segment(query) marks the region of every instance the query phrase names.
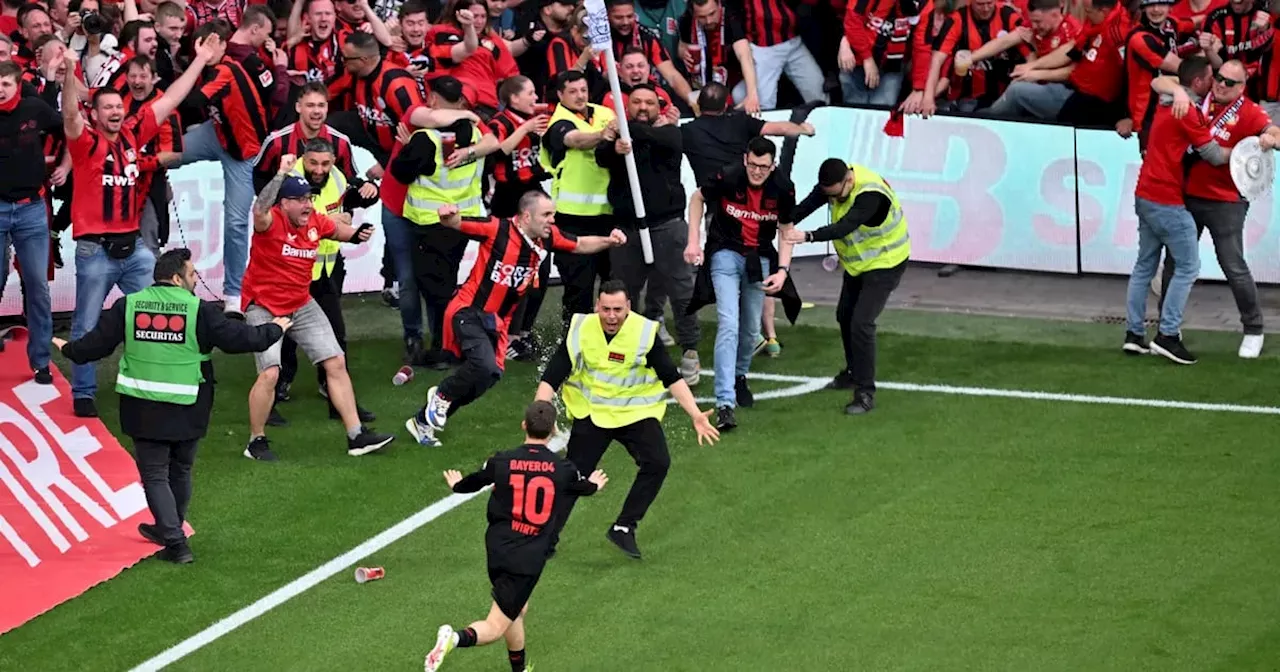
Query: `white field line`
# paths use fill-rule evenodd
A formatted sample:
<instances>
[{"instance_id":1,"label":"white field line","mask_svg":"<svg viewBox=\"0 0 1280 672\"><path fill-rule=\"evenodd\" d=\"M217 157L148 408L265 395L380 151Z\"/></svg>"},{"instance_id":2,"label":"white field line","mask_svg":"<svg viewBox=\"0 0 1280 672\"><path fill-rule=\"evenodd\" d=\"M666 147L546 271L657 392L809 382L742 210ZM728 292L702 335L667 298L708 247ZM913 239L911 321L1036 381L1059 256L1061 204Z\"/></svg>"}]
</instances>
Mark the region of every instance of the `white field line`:
<instances>
[{"instance_id":1,"label":"white field line","mask_svg":"<svg viewBox=\"0 0 1280 672\"><path fill-rule=\"evenodd\" d=\"M361 560L379 551L488 490L475 493L449 495L244 608L234 613L134 668L131 672L150 672L159 670L202 648L324 581L346 570ZM1178 401L1056 393L991 388L888 382L877 382L877 388L898 391L1090 404L1271 415L1280 415L1280 407ZM794 383L789 387L770 390L753 395L759 400L798 396L822 389L831 378L760 373L749 373L748 379L775 382ZM714 398L698 398L699 403L710 403ZM704 370L701 375L712 378L713 372Z\"/></svg>"}]
</instances>

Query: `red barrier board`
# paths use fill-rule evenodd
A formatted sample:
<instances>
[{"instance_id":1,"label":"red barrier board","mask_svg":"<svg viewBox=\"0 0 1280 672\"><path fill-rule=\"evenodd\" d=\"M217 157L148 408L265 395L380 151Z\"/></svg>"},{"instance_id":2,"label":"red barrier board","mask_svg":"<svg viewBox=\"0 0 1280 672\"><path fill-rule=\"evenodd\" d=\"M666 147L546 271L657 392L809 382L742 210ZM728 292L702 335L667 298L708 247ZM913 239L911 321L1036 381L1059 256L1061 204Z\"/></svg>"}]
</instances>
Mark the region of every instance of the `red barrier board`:
<instances>
[{"instance_id":1,"label":"red barrier board","mask_svg":"<svg viewBox=\"0 0 1280 672\"><path fill-rule=\"evenodd\" d=\"M7 632L117 574L160 549L139 537L136 524L151 521L134 460L99 419L84 419L73 416L71 391L67 380L53 367L54 385L39 385L33 381L25 352L27 331L16 328L0 357L0 597L0 633Z\"/></svg>"}]
</instances>

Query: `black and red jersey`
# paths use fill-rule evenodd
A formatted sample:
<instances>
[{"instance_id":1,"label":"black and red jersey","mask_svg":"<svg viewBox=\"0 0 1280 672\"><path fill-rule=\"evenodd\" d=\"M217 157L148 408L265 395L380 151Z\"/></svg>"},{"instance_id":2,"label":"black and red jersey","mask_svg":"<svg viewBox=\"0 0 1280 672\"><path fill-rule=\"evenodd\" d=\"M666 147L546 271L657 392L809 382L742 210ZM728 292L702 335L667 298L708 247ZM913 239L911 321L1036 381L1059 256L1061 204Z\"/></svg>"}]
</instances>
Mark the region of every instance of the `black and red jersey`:
<instances>
[{"instance_id":1,"label":"black and red jersey","mask_svg":"<svg viewBox=\"0 0 1280 672\"><path fill-rule=\"evenodd\" d=\"M75 168L72 201L73 238L111 234L125 234L138 231L142 207L147 196L146 184L139 181L140 171L159 168L153 157L144 157L141 150L161 131L149 104L133 116L126 118L115 141L110 141L93 128L85 128L80 136L67 142Z\"/></svg>"},{"instance_id":2,"label":"black and red jersey","mask_svg":"<svg viewBox=\"0 0 1280 672\"><path fill-rule=\"evenodd\" d=\"M1256 76L1250 78L1248 84L1248 96L1255 101L1271 101L1280 100L1280 40L1273 39L1260 60ZM1272 27L1273 31L1280 27L1280 15L1272 19Z\"/></svg>"},{"instance_id":3,"label":"black and red jersey","mask_svg":"<svg viewBox=\"0 0 1280 672\"><path fill-rule=\"evenodd\" d=\"M900 72L909 49L912 33L928 0L855 0L849 3L844 18L844 34L859 64L870 57L883 72Z\"/></svg>"},{"instance_id":4,"label":"black and red jersey","mask_svg":"<svg viewBox=\"0 0 1280 672\"><path fill-rule=\"evenodd\" d=\"M1152 97L1151 81L1161 74L1161 66L1169 53L1177 53L1188 38L1194 40L1194 27L1190 21L1178 22L1167 18L1160 26L1151 26L1144 17L1131 31L1126 39L1125 58L1128 94L1128 113L1136 132L1141 130L1149 113L1148 108ZM1195 49L1200 49L1197 43Z\"/></svg>"},{"instance_id":5,"label":"black and red jersey","mask_svg":"<svg viewBox=\"0 0 1280 672\"><path fill-rule=\"evenodd\" d=\"M289 70L305 73L306 80L324 82L342 71L342 55L340 47L351 32L341 27L336 27L327 39L317 41L305 38L293 47L289 54Z\"/></svg>"},{"instance_id":6,"label":"black and red jersey","mask_svg":"<svg viewBox=\"0 0 1280 672\"><path fill-rule=\"evenodd\" d=\"M1023 24L1018 10L1008 5L999 5L990 18L984 20L973 17L970 7L964 7L949 15L945 20L939 36L933 46L934 51L942 51L952 58L960 50L975 51L1000 35L1015 31ZM1030 47L1023 42L1016 47L1005 51L992 58L973 63L967 75L963 78L950 73L952 84L949 89L949 99L954 100L972 99L991 103L998 98L1010 82L1013 67L1030 54Z\"/></svg>"},{"instance_id":7,"label":"black and red jersey","mask_svg":"<svg viewBox=\"0 0 1280 672\"><path fill-rule=\"evenodd\" d=\"M731 90L743 78L741 64L733 48L734 44L746 39L745 29L739 16L722 6L719 27L711 30L704 29L696 24L690 12L686 12L678 22L678 32L681 42L691 45L701 45L702 49L698 55L698 73L692 76L693 80L703 85L713 81L724 85Z\"/></svg>"},{"instance_id":8,"label":"black and red jersey","mask_svg":"<svg viewBox=\"0 0 1280 672\"><path fill-rule=\"evenodd\" d=\"M526 444L512 450L497 453L488 459L480 470L466 476L452 487L457 494L475 492L493 484L487 511L488 528L485 537L489 569L536 577L543 570L553 537L568 501L576 497L595 494L597 487L583 477L572 463L553 452L544 445Z\"/></svg>"},{"instance_id":9,"label":"black and red jersey","mask_svg":"<svg viewBox=\"0 0 1280 672\"><path fill-rule=\"evenodd\" d=\"M742 7L746 33L751 44L763 47L771 46L785 42L798 35L799 25L793 6L793 0L744 0Z\"/></svg>"},{"instance_id":10,"label":"black and red jersey","mask_svg":"<svg viewBox=\"0 0 1280 672\"><path fill-rule=\"evenodd\" d=\"M492 155L492 171L496 182L500 184L515 183L530 183L542 181L549 177L538 161L541 144L541 138L531 131L525 135L509 155L499 152ZM518 128L528 120L510 108L505 108L486 123L501 143L515 133Z\"/></svg>"},{"instance_id":11,"label":"black and red jersey","mask_svg":"<svg viewBox=\"0 0 1280 672\"><path fill-rule=\"evenodd\" d=\"M450 303L450 311L463 307L473 307L481 312L496 315L501 330L505 331L507 321L515 311L523 294L535 284L542 259L549 251L572 253L576 246L576 238L552 225L547 249L542 241L527 238L514 221L507 219L489 218L488 220L464 220L461 227L462 234L480 240L480 246L471 272L466 282L460 287Z\"/></svg>"},{"instance_id":12,"label":"black and red jersey","mask_svg":"<svg viewBox=\"0 0 1280 672\"><path fill-rule=\"evenodd\" d=\"M612 40L615 62L620 62L627 49L636 48L641 49L644 53L651 66L650 80L657 84L657 65L671 60L669 54L658 38L637 23L633 25L631 34L624 36L614 31L612 35Z\"/></svg>"},{"instance_id":13,"label":"black and red jersey","mask_svg":"<svg viewBox=\"0 0 1280 672\"><path fill-rule=\"evenodd\" d=\"M773 244L779 224L793 223L797 192L790 180L775 172L759 187L751 187L744 165L730 165L700 189L712 216L708 225L706 252L708 256L718 249L729 249L744 255L755 254L773 258L775 252Z\"/></svg>"},{"instance_id":14,"label":"black and red jersey","mask_svg":"<svg viewBox=\"0 0 1280 672\"><path fill-rule=\"evenodd\" d=\"M144 153L154 155L163 152L181 153L183 149L183 133L177 113L171 113L166 119L159 123L159 133L149 142L144 144ZM124 98L126 105L126 115L131 118L139 116L144 108L157 100L164 94L157 87L147 99L140 100L126 92Z\"/></svg>"},{"instance_id":15,"label":"black and red jersey","mask_svg":"<svg viewBox=\"0 0 1280 672\"><path fill-rule=\"evenodd\" d=\"M255 193L259 191L278 173L280 159L289 153L299 157L303 155L308 138L300 121L281 129L277 130L268 135L254 161L254 171L253 176ZM349 137L325 124L314 137L328 141L334 146L335 152L334 166L348 178L356 177L353 159L352 148Z\"/></svg>"},{"instance_id":16,"label":"black and red jersey","mask_svg":"<svg viewBox=\"0 0 1280 672\"><path fill-rule=\"evenodd\" d=\"M206 69L205 82L197 92L197 98L206 107L220 142L235 160L249 160L257 155L269 130L267 102L275 82L271 70L263 68L256 77L251 76L245 66L231 57L225 56L218 64Z\"/></svg>"},{"instance_id":17,"label":"black and red jersey","mask_svg":"<svg viewBox=\"0 0 1280 672\"><path fill-rule=\"evenodd\" d=\"M341 103L346 108L357 112L365 129L384 152L390 152L395 144L396 126L407 114L412 106L423 103L424 97L421 84L413 75L383 59L375 70L365 77L358 77L347 70L330 80L328 86L330 100Z\"/></svg>"},{"instance_id":18,"label":"black and red jersey","mask_svg":"<svg viewBox=\"0 0 1280 672\"><path fill-rule=\"evenodd\" d=\"M499 105L497 94L498 83L506 79L520 74L519 69L504 40L490 29L479 36L479 45L475 51L460 62L454 62L452 55L453 47L463 42L464 33L453 25L443 24L431 28L426 38L434 75L448 74L456 78L462 83L465 97L472 106L482 106L496 110Z\"/></svg>"},{"instance_id":19,"label":"black and red jersey","mask_svg":"<svg viewBox=\"0 0 1280 672\"><path fill-rule=\"evenodd\" d=\"M1242 14L1235 13L1229 5L1213 11L1206 17L1203 30L1216 36L1223 42L1219 54L1223 60L1237 59L1243 63L1251 79L1257 72L1260 62L1265 54L1269 52L1274 33L1272 26L1269 24L1260 29L1252 25L1259 11L1254 9Z\"/></svg>"},{"instance_id":20,"label":"black and red jersey","mask_svg":"<svg viewBox=\"0 0 1280 672\"><path fill-rule=\"evenodd\" d=\"M553 103L558 101L558 93L555 87L558 75L574 68L582 53L576 46L568 33L551 37L548 42L547 53L547 86L541 97L545 101ZM597 53L587 65L585 71L587 78L591 101L599 101L608 87L604 72L605 57L604 53Z\"/></svg>"}]
</instances>

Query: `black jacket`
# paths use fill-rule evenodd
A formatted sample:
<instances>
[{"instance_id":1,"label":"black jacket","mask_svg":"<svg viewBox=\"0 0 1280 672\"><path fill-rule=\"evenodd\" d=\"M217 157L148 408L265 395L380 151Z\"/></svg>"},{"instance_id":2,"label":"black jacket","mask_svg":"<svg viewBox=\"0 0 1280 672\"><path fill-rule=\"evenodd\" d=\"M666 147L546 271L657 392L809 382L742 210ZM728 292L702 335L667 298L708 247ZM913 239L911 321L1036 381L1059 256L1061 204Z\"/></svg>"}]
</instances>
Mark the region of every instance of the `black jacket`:
<instances>
[{"instance_id":1,"label":"black jacket","mask_svg":"<svg viewBox=\"0 0 1280 672\"><path fill-rule=\"evenodd\" d=\"M682 215L686 204L686 194L681 180L682 152L682 136L678 126L671 124L659 127L640 122L632 122L629 126L647 222L657 223ZM618 220L636 220L624 156L616 153L614 142L601 142L596 149L596 163L610 171L608 199Z\"/></svg>"},{"instance_id":2,"label":"black jacket","mask_svg":"<svg viewBox=\"0 0 1280 672\"><path fill-rule=\"evenodd\" d=\"M204 378L195 404L188 406L145 400L119 394L121 431L132 438L159 441L188 441L202 438L207 432L213 401L215 380L212 361L202 363L202 374ZM215 347L231 354L265 351L284 335L280 327L271 323L255 327L227 318L220 307L202 300L196 325L197 337L201 352L210 353ZM67 343L62 350L63 355L78 365L108 357L126 338L126 300L122 297L101 315L95 328L76 341Z\"/></svg>"}]
</instances>

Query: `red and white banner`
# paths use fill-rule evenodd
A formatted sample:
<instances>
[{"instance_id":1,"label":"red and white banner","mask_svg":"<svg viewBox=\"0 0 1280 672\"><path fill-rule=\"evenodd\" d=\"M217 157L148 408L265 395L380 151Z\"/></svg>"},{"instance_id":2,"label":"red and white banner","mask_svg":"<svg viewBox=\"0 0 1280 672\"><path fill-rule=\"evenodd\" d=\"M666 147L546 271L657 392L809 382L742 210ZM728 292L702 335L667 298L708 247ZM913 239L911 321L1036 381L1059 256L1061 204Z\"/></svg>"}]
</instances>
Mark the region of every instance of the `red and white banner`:
<instances>
[{"instance_id":1,"label":"red and white banner","mask_svg":"<svg viewBox=\"0 0 1280 672\"><path fill-rule=\"evenodd\" d=\"M151 521L134 461L100 420L74 417L69 383L54 367L54 385L41 385L32 381L25 350L28 332L16 328L0 357L0 629L2 634L103 582L160 550L137 535L136 524Z\"/></svg>"}]
</instances>

